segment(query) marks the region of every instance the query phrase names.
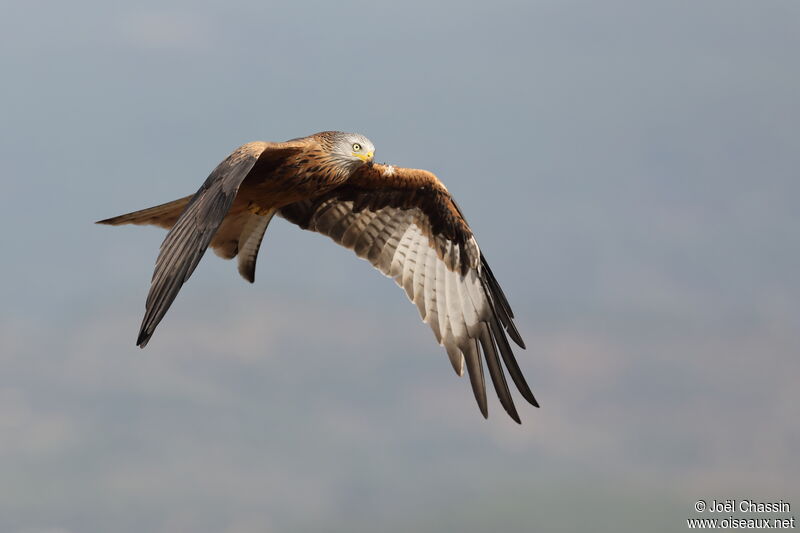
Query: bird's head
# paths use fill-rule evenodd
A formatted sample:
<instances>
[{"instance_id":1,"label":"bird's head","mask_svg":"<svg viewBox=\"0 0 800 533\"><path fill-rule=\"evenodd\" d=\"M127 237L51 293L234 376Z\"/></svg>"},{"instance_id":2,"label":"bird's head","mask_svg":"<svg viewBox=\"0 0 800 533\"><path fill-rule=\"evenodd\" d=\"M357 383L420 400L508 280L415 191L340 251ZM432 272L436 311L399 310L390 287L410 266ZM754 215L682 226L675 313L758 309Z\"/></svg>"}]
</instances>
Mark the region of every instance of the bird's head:
<instances>
[{"instance_id":1,"label":"bird's head","mask_svg":"<svg viewBox=\"0 0 800 533\"><path fill-rule=\"evenodd\" d=\"M355 133L347 133L337 132L333 143L332 152L341 159L346 161L353 166L372 163L374 156L375 149L373 143L363 135Z\"/></svg>"}]
</instances>

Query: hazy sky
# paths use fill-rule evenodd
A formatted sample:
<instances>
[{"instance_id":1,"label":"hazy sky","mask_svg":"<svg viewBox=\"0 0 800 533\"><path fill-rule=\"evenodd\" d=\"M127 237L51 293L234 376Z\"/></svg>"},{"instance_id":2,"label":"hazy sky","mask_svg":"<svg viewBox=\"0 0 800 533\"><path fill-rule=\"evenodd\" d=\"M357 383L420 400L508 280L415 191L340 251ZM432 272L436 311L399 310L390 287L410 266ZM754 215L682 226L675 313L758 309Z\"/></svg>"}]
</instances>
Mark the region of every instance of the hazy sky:
<instances>
[{"instance_id":1,"label":"hazy sky","mask_svg":"<svg viewBox=\"0 0 800 533\"><path fill-rule=\"evenodd\" d=\"M799 353L800 349L800 129L800 4L792 0L735 1L281 2L45 2L6 0L0 10L0 128L2 247L0 302L0 531L16 533L359 531L684 531L696 499L783 498L800 507ZM518 403L524 425L515 425L492 397L489 421L482 420L466 379L456 379L444 353L400 290L344 248L276 219L266 235L254 286L240 280L234 264L208 254L143 352L134 345L162 229L94 226L93 221L190 194L236 145L253 140L282 140L328 129L362 132L377 145L377 160L432 170L458 199L511 302L528 349L517 354L542 409Z\"/></svg>"}]
</instances>

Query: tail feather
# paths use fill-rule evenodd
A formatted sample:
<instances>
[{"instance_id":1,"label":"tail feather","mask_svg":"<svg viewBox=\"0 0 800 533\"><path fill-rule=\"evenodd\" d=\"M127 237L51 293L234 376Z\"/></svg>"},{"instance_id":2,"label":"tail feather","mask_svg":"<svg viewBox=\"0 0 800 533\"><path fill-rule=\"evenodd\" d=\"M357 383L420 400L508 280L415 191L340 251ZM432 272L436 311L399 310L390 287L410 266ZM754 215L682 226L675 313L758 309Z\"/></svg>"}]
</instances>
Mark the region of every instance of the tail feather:
<instances>
[{"instance_id":1,"label":"tail feather","mask_svg":"<svg viewBox=\"0 0 800 533\"><path fill-rule=\"evenodd\" d=\"M257 255L266 229L276 210L271 209L259 214L246 211L228 215L220 226L210 245L219 256L228 259L238 256L238 270L242 277L252 283L254 280ZM192 195L149 208L98 221L97 224L118 225L132 224L141 225L153 225L168 229L172 228L192 198Z\"/></svg>"},{"instance_id":2,"label":"tail feather","mask_svg":"<svg viewBox=\"0 0 800 533\"><path fill-rule=\"evenodd\" d=\"M98 221L96 223L100 224L115 225L133 224L140 225L153 225L168 229L174 225L178 218L185 208L192 196L191 195L183 198L149 208Z\"/></svg>"}]
</instances>

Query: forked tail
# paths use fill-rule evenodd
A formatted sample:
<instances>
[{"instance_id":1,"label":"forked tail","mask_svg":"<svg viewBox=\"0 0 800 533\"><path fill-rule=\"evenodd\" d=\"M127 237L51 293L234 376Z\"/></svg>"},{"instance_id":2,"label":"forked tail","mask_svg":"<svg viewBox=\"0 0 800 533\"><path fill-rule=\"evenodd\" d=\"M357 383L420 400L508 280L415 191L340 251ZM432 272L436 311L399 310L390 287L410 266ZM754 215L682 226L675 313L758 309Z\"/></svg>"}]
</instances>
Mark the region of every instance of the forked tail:
<instances>
[{"instance_id":1,"label":"forked tail","mask_svg":"<svg viewBox=\"0 0 800 533\"><path fill-rule=\"evenodd\" d=\"M266 229L276 210L245 211L228 215L218 229L210 245L217 255L227 259L238 257L237 263L239 274L250 283L254 282L257 255ZM168 229L172 228L192 198L192 195L149 208L136 211L96 222L99 224L116 225L134 224L139 225L153 225Z\"/></svg>"},{"instance_id":2,"label":"forked tail","mask_svg":"<svg viewBox=\"0 0 800 533\"><path fill-rule=\"evenodd\" d=\"M183 198L149 208L95 222L99 224L116 225L132 224L141 225L155 225L166 229L170 229L174 225L178 218L185 208L192 196L192 195Z\"/></svg>"}]
</instances>

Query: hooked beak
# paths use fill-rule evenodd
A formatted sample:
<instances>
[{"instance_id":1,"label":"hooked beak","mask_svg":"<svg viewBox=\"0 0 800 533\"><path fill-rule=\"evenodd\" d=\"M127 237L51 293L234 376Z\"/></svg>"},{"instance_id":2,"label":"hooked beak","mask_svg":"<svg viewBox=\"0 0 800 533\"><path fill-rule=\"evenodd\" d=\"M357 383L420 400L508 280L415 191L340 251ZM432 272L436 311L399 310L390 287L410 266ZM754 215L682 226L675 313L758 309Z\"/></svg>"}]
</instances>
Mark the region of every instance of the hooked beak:
<instances>
[{"instance_id":1,"label":"hooked beak","mask_svg":"<svg viewBox=\"0 0 800 533\"><path fill-rule=\"evenodd\" d=\"M370 162L372 161L374 156L374 152L370 151L371 152L363 153L358 153L352 152L352 155L360 159L365 162Z\"/></svg>"}]
</instances>

